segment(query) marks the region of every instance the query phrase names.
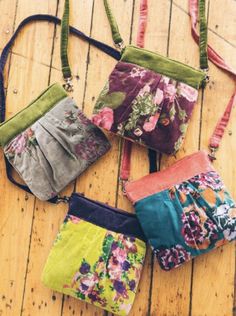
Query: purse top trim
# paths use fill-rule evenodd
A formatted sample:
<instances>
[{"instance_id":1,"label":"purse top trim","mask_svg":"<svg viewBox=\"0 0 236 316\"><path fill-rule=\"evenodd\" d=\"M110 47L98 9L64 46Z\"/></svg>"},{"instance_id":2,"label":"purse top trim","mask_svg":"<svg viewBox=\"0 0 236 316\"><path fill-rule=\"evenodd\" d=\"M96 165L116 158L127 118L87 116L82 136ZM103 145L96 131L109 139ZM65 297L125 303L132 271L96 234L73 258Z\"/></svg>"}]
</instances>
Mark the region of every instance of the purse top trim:
<instances>
[{"instance_id":1,"label":"purse top trim","mask_svg":"<svg viewBox=\"0 0 236 316\"><path fill-rule=\"evenodd\" d=\"M182 82L198 90L202 85L205 79L205 73L201 70L196 69L183 63L171 59L145 49L136 47L132 45L128 45L122 52L121 61L135 64L153 71L160 74L171 78L179 82Z\"/></svg>"},{"instance_id":2,"label":"purse top trim","mask_svg":"<svg viewBox=\"0 0 236 316\"><path fill-rule=\"evenodd\" d=\"M143 232L136 215L110 206L104 203L103 203L89 199L77 193L73 193L70 202L69 210L68 215L72 215L84 220L93 224L118 233L132 237L134 237L146 242L146 238Z\"/></svg>"},{"instance_id":3,"label":"purse top trim","mask_svg":"<svg viewBox=\"0 0 236 316\"><path fill-rule=\"evenodd\" d=\"M128 182L125 186L126 195L134 204L140 200L145 198L151 195L158 193L167 189L173 186L181 183L201 173L209 172L214 170L206 151L201 151L185 157L174 164L170 167L162 171L156 172L143 177L136 181Z\"/></svg>"},{"instance_id":4,"label":"purse top trim","mask_svg":"<svg viewBox=\"0 0 236 316\"><path fill-rule=\"evenodd\" d=\"M67 93L59 84L55 83L42 92L40 95L25 108L9 119L0 125L0 145L4 146L11 140L20 133L26 129L34 123L44 115L61 100L67 97Z\"/></svg>"}]
</instances>

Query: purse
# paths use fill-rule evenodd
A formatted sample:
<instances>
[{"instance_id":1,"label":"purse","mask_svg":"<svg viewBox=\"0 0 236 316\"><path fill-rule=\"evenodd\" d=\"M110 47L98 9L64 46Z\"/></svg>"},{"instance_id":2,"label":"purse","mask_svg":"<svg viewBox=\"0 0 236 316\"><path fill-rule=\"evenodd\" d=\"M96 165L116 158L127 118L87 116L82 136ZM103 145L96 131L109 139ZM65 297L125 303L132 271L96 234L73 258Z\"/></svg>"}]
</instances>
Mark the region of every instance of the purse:
<instances>
[{"instance_id":1,"label":"purse","mask_svg":"<svg viewBox=\"0 0 236 316\"><path fill-rule=\"evenodd\" d=\"M95 305L112 313L119 315L127 315L133 304L139 281L145 256L146 249L145 242L146 240L135 214L122 211L99 202L88 199L81 195L74 193L70 199L68 213L62 225L53 245L42 274L42 283L51 289Z\"/></svg>"},{"instance_id":2,"label":"purse","mask_svg":"<svg viewBox=\"0 0 236 316\"><path fill-rule=\"evenodd\" d=\"M222 117L217 124L209 143L210 154L204 151L197 152L182 159L163 171L153 173L142 178L125 184L125 194L134 205L136 213L145 234L162 269L167 271L177 267L195 257L236 239L236 205L211 162L216 159L215 155L226 127L229 121L233 106L236 100L236 90L235 90ZM208 45L208 56L212 62L229 73L236 79L236 72L228 66L225 61ZM197 8L195 0L190 0L190 13L192 24L192 33L194 38L197 42L199 38L196 30L197 18ZM129 166L129 157L126 152L124 165Z\"/></svg>"},{"instance_id":3,"label":"purse","mask_svg":"<svg viewBox=\"0 0 236 316\"><path fill-rule=\"evenodd\" d=\"M200 16L200 35L201 39L200 52L200 70L191 67L187 65L142 48L131 45L124 46L118 27L107 0L103 0L111 28L113 40L115 44L121 51L121 58L110 75L95 105L92 120L94 124L133 142L136 142L161 153L172 154L178 151L183 142L184 138L192 112L198 96L198 89L204 86L208 80L207 37L205 11L205 0L199 0Z\"/></svg>"},{"instance_id":4,"label":"purse","mask_svg":"<svg viewBox=\"0 0 236 316\"><path fill-rule=\"evenodd\" d=\"M13 36L3 50L0 59L0 111L1 117L0 132L0 144L3 148L5 156L7 176L11 182L28 192L32 193L41 200L48 200L53 203L64 200L57 195L63 188L77 177L93 163L110 149L110 145L107 139L101 130L92 123L80 110L73 99L69 97L66 91L70 92L73 88L72 83L72 77L67 55L68 39L69 30L74 34L88 41L114 58L119 59L121 55L116 50L102 43L88 37L76 29L69 26L69 1L66 0L62 22L61 35L61 60L63 77L65 81L64 87L57 83L50 86L36 99L25 108L7 121L5 121L5 104L4 81L3 71L6 63L7 57L16 37L20 31L26 24L36 20L53 22L59 24L61 19L48 15L35 15L27 18L21 23ZM12 175L12 167L16 170L26 185L17 182Z\"/></svg>"},{"instance_id":5,"label":"purse","mask_svg":"<svg viewBox=\"0 0 236 316\"><path fill-rule=\"evenodd\" d=\"M219 175L214 169L206 152L200 151L184 158L165 170L151 174L138 180L126 184L126 192L127 196L134 204L135 210L143 230L153 249L161 268L168 271L199 255L207 252L236 238L236 204L225 187Z\"/></svg>"}]
</instances>

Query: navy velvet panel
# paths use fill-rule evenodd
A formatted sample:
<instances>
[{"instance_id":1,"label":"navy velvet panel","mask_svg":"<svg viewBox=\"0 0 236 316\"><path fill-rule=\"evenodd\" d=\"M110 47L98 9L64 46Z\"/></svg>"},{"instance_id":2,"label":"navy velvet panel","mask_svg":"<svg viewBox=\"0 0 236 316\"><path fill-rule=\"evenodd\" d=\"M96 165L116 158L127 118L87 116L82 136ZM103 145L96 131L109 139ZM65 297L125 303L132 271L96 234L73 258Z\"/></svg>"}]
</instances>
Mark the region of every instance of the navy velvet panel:
<instances>
[{"instance_id":1,"label":"navy velvet panel","mask_svg":"<svg viewBox=\"0 0 236 316\"><path fill-rule=\"evenodd\" d=\"M72 215L94 224L115 232L141 239L146 242L146 238L144 234L137 218L135 214L132 214L119 209L115 208L103 203L86 198L84 196L77 193L73 193L70 199L69 206L69 210L68 215Z\"/></svg>"}]
</instances>

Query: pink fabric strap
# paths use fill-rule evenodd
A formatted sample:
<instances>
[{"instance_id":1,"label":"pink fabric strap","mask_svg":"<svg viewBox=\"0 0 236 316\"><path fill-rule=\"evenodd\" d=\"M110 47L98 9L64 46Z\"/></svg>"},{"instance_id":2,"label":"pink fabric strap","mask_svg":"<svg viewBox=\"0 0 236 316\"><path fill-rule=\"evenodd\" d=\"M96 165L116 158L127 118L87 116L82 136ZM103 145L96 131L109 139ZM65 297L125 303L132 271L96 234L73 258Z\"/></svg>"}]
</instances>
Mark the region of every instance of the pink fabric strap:
<instances>
[{"instance_id":1,"label":"pink fabric strap","mask_svg":"<svg viewBox=\"0 0 236 316\"><path fill-rule=\"evenodd\" d=\"M236 101L236 88L225 110L223 116L219 120L211 137L209 143L209 147L212 153L212 157L214 160L214 154L218 147L223 136L230 119L231 113ZM236 82L236 71L228 65L226 63L222 57L218 55L216 51L208 44L208 56L209 60L213 62L217 66L232 75ZM192 35L195 41L199 44L199 36L197 31L198 13L198 0L189 0L189 11L191 19L191 23Z\"/></svg>"},{"instance_id":2,"label":"pink fabric strap","mask_svg":"<svg viewBox=\"0 0 236 316\"><path fill-rule=\"evenodd\" d=\"M132 146L132 142L127 140L124 140L123 146L122 157L120 175L120 180L125 182L126 181L129 179L130 173L131 158Z\"/></svg>"},{"instance_id":3,"label":"pink fabric strap","mask_svg":"<svg viewBox=\"0 0 236 316\"><path fill-rule=\"evenodd\" d=\"M142 0L140 3L140 11L139 22L139 26L137 38L137 42L136 40L137 46L138 46L142 48L144 47L145 37L145 33L147 24L148 8L148 0Z\"/></svg>"},{"instance_id":4,"label":"pink fabric strap","mask_svg":"<svg viewBox=\"0 0 236 316\"><path fill-rule=\"evenodd\" d=\"M145 37L145 34L147 22L148 12L148 0L141 0L140 5L139 28L138 26L137 42L136 40L137 46L144 48ZM123 146L122 158L120 174L120 180L124 182L128 180L129 179L130 171L131 158L132 146L132 142L125 140Z\"/></svg>"}]
</instances>

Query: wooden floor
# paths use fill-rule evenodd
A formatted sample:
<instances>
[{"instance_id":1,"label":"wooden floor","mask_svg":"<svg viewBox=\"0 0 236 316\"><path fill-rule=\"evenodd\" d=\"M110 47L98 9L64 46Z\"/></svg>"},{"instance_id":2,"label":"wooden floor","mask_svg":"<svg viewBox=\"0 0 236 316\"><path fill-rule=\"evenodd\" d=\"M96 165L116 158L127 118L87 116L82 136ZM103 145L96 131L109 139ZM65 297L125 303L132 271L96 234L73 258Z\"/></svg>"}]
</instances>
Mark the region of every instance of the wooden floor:
<instances>
[{"instance_id":1,"label":"wooden floor","mask_svg":"<svg viewBox=\"0 0 236 316\"><path fill-rule=\"evenodd\" d=\"M84 303L51 291L43 287L40 281L41 272L53 241L67 210L65 205L53 206L42 202L14 187L6 179L2 153L1 152L0 173L0 316L30 315L35 316L70 316L74 315L97 316L108 315L103 311ZM139 289L134 306L130 315L175 316L227 316L236 315L235 298L235 244L231 243L207 255L202 256L171 272L163 272L153 260L149 249ZM8 118L21 109L35 97L50 83L61 80L59 48L59 29L45 22L32 24L24 29L16 42L6 70L7 114ZM198 48L191 38L189 19L187 14L188 0L149 0L149 19L146 40L147 48L194 66L198 68ZM160 168L165 167L186 154L196 151L200 148L206 148L208 139L234 88L234 81L210 64L211 81L203 95L201 94L193 115L184 146L175 158L161 157ZM73 95L78 105L90 116L95 100L115 62L110 58L77 38L71 37L70 48L70 58L73 69L75 90ZM109 136L113 146L111 151L101 160L84 173L76 183L76 190L84 193L89 197L132 211L130 203L123 197L118 183L120 154L120 140L115 136ZM236 68L236 0L208 0L209 42ZM48 13L62 17L63 0L0 0L0 49L5 44L21 20L30 14L39 13ZM100 40L112 45L110 33L101 0L71 0L71 24ZM236 199L236 123L236 110L233 116L220 150L215 165L232 193ZM122 34L126 42L136 42L139 0L111 0ZM132 167L132 178L136 179L148 173L147 150L138 146L133 146ZM66 191L67 195L74 189L72 184Z\"/></svg>"}]
</instances>

